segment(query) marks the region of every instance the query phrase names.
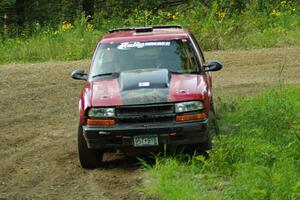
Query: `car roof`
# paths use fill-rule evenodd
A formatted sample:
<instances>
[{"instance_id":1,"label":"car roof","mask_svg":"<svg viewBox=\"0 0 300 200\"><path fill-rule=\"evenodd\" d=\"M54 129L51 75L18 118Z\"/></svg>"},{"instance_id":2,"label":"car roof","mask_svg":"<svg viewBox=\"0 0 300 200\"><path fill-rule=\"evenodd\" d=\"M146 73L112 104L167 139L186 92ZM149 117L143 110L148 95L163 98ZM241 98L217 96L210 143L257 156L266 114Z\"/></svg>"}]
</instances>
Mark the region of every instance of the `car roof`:
<instances>
[{"instance_id":1,"label":"car roof","mask_svg":"<svg viewBox=\"0 0 300 200\"><path fill-rule=\"evenodd\" d=\"M118 43L127 42L148 41L168 40L181 39L185 39L189 37L189 33L191 33L186 29L182 29L181 26L177 25L175 26L158 26L148 27L130 28L126 28L111 30L110 33L106 34L101 38L100 42L103 43Z\"/></svg>"}]
</instances>

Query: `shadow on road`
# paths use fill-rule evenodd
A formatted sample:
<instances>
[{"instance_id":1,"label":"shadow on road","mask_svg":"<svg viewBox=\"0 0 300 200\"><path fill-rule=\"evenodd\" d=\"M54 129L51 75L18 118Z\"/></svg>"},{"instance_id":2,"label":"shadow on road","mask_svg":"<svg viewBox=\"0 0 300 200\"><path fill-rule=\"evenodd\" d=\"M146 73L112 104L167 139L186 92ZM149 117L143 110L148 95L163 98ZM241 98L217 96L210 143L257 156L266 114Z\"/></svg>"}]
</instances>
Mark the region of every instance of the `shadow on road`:
<instances>
[{"instance_id":1,"label":"shadow on road","mask_svg":"<svg viewBox=\"0 0 300 200\"><path fill-rule=\"evenodd\" d=\"M156 162L155 161L154 156L148 154L136 156L129 156L121 154L109 153L104 155L104 160L103 164L101 168L108 169L112 169L116 168L123 169L131 171L132 170L136 170L142 167L142 165L141 160L146 161L144 162L150 165L151 165Z\"/></svg>"}]
</instances>

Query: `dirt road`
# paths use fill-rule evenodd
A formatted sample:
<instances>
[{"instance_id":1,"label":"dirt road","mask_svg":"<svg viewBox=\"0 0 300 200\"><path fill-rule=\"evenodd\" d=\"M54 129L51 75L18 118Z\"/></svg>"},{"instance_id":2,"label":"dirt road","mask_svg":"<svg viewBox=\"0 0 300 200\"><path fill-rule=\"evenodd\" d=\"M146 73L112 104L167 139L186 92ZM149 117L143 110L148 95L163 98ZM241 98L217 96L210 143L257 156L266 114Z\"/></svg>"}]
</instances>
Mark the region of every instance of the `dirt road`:
<instances>
[{"instance_id":1,"label":"dirt road","mask_svg":"<svg viewBox=\"0 0 300 200\"><path fill-rule=\"evenodd\" d=\"M137 166L137 160L109 154L104 157L107 161L104 168L95 170L84 170L79 167L76 150L76 129L78 120L77 111L77 99L83 82L75 81L70 78L70 72L78 66L85 68L89 65L89 60L72 62L51 62L32 64L20 64L0 65L0 153L0 199L140 199L131 190L142 182L143 173ZM242 51L219 51L206 53L207 60L215 58L221 61L224 65L224 69L220 72L215 73L215 92L219 94L249 94L259 91L269 89L278 83L280 66L284 65L284 70L282 74L286 83L300 84L300 46L281 49L269 49Z\"/></svg>"}]
</instances>

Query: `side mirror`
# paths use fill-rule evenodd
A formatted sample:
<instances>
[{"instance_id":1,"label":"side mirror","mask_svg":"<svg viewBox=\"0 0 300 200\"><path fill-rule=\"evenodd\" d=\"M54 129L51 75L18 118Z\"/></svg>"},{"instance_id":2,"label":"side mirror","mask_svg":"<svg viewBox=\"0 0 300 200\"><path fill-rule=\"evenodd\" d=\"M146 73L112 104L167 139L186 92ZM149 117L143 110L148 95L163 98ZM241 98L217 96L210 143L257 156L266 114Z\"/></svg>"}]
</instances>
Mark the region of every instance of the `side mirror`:
<instances>
[{"instance_id":1,"label":"side mirror","mask_svg":"<svg viewBox=\"0 0 300 200\"><path fill-rule=\"evenodd\" d=\"M79 69L74 70L71 74L71 76L73 79L80 80L87 80L87 74L83 71L85 70Z\"/></svg>"},{"instance_id":2,"label":"side mirror","mask_svg":"<svg viewBox=\"0 0 300 200\"><path fill-rule=\"evenodd\" d=\"M204 64L205 70L206 72L211 71L217 71L222 69L222 64L220 62L216 61L211 61L207 64Z\"/></svg>"}]
</instances>

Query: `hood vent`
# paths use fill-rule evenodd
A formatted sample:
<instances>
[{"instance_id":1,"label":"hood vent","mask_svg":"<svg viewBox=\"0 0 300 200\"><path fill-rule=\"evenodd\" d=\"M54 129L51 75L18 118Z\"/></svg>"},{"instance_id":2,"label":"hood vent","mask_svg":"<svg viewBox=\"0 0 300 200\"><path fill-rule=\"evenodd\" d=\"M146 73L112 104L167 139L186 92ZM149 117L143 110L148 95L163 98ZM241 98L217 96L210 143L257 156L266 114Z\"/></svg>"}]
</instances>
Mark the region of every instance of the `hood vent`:
<instances>
[{"instance_id":1,"label":"hood vent","mask_svg":"<svg viewBox=\"0 0 300 200\"><path fill-rule=\"evenodd\" d=\"M121 91L135 90L140 89L152 89L157 88L155 89L164 88L168 88L169 86L169 74L167 69L143 69L141 70L135 70L123 72L120 73L119 79L119 83Z\"/></svg>"}]
</instances>

